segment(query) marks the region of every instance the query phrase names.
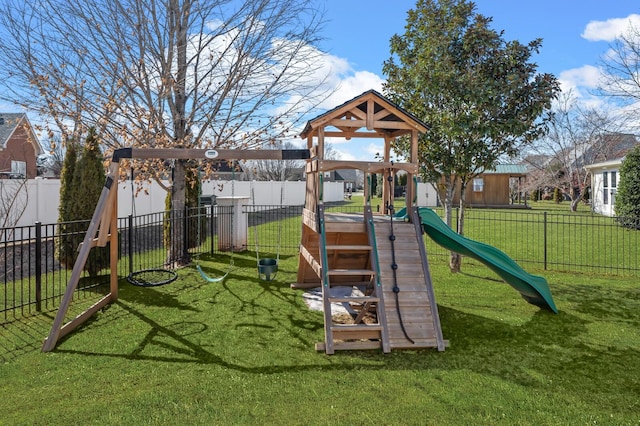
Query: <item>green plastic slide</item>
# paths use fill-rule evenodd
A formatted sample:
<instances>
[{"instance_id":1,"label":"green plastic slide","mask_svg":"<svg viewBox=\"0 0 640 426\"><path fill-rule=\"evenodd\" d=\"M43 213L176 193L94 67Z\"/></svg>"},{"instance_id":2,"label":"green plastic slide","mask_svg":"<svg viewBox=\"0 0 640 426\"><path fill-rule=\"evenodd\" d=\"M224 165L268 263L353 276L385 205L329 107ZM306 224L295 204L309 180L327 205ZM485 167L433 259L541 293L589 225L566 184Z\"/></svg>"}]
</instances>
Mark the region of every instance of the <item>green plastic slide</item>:
<instances>
[{"instance_id":1,"label":"green plastic slide","mask_svg":"<svg viewBox=\"0 0 640 426\"><path fill-rule=\"evenodd\" d=\"M423 228L429 237L444 248L478 260L495 272L506 282L519 292L526 301L532 304L557 313L557 308L555 304L548 284L545 278L527 273L513 260L500 250L492 246L466 238L453 231L434 211L428 208L419 208L418 211Z\"/></svg>"}]
</instances>

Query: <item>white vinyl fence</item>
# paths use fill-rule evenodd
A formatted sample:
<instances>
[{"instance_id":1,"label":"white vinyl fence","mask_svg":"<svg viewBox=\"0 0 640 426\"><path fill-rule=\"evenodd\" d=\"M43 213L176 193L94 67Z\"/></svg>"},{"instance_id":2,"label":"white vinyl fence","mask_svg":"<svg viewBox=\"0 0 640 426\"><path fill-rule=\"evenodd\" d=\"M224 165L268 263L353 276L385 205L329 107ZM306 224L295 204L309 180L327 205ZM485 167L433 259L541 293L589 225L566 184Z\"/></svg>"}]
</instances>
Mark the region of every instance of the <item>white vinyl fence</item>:
<instances>
[{"instance_id":1,"label":"white vinyl fence","mask_svg":"<svg viewBox=\"0 0 640 426\"><path fill-rule=\"evenodd\" d=\"M26 181L20 180L0 179L0 227L30 226L38 221L44 224L57 223L58 217L60 183L59 179L35 179ZM202 192L203 196L231 196L248 198L247 204L264 205L283 205L304 205L306 186L304 181L290 182L238 181L203 181ZM125 217L131 214L139 215L164 211L166 192L157 182L146 184L134 198L132 194L132 183L123 181L119 184L118 199L118 217ZM325 182L324 187L324 198L326 202L342 201L344 196L342 182Z\"/></svg>"}]
</instances>

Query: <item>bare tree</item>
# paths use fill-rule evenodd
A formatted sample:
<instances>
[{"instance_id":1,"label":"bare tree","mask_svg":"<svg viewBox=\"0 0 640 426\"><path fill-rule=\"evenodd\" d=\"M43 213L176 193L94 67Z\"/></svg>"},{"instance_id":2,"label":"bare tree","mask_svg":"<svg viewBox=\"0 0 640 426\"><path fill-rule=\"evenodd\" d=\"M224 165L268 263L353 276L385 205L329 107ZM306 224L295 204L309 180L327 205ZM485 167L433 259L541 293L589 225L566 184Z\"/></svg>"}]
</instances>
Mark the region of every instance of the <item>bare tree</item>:
<instances>
[{"instance_id":1,"label":"bare tree","mask_svg":"<svg viewBox=\"0 0 640 426\"><path fill-rule=\"evenodd\" d=\"M24 177L13 179L0 179L0 228L10 228L15 226L23 215L26 210L28 202L29 194L27 185L28 180Z\"/></svg>"},{"instance_id":2,"label":"bare tree","mask_svg":"<svg viewBox=\"0 0 640 426\"><path fill-rule=\"evenodd\" d=\"M640 29L630 22L627 31L619 36L611 43L610 48L606 55L602 58L601 62L604 73L599 86L601 93L612 97L621 103L632 105L631 110L635 112L640 101ZM635 103L636 107L632 107Z\"/></svg>"},{"instance_id":3,"label":"bare tree","mask_svg":"<svg viewBox=\"0 0 640 426\"><path fill-rule=\"evenodd\" d=\"M305 162L301 160L260 160L251 162L248 166L251 169L256 180L265 181L274 181L301 180L303 175ZM292 142L285 142L268 145L264 149L298 149Z\"/></svg>"},{"instance_id":4,"label":"bare tree","mask_svg":"<svg viewBox=\"0 0 640 426\"><path fill-rule=\"evenodd\" d=\"M56 178L60 178L65 154L65 148L58 136L54 136L54 138L47 141L41 142L46 153L38 157L38 174L40 175L48 173Z\"/></svg>"},{"instance_id":5,"label":"bare tree","mask_svg":"<svg viewBox=\"0 0 640 426\"><path fill-rule=\"evenodd\" d=\"M5 0L0 7L0 26L4 32L0 46L0 71L4 76L0 98L21 105L46 117L46 130L60 133L62 140L79 140L88 127L95 127L109 150L121 147L247 148L260 147L264 142L289 136L296 121L326 95L322 53L314 45L318 42L322 21L311 0L247 0L240 2L225 0L120 0L106 1L68 0ZM186 184L188 162L175 161L171 188L172 209L182 211L186 202ZM138 166L138 179L154 178L164 162ZM182 232L176 230L176 242L182 238Z\"/></svg>"},{"instance_id":6,"label":"bare tree","mask_svg":"<svg viewBox=\"0 0 640 426\"><path fill-rule=\"evenodd\" d=\"M620 128L616 117L601 109L581 107L571 92L560 95L552 111L547 113L548 133L541 138L527 152L525 160L530 170L526 188L531 191L541 188L558 188L571 199L570 210L575 211L588 183L588 174L585 166L597 161L605 161L615 154L622 143L621 134L614 131Z\"/></svg>"}]
</instances>

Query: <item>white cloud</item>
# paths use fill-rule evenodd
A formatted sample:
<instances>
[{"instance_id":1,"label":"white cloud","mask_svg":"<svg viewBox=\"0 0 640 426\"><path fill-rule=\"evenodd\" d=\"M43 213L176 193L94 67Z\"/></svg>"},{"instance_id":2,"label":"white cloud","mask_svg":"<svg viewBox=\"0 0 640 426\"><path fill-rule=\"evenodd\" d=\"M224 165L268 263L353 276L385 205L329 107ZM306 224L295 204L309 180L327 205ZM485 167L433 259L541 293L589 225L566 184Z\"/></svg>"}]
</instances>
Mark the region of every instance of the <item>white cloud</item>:
<instances>
[{"instance_id":1,"label":"white cloud","mask_svg":"<svg viewBox=\"0 0 640 426\"><path fill-rule=\"evenodd\" d=\"M560 82L562 91L565 92L570 90L574 91L578 91L594 89L598 86L601 78L601 70L595 66L589 65L584 65L583 67L566 70L561 72L558 78Z\"/></svg>"},{"instance_id":2,"label":"white cloud","mask_svg":"<svg viewBox=\"0 0 640 426\"><path fill-rule=\"evenodd\" d=\"M337 139L331 143L334 148L338 153L338 158L343 161L377 161L375 155L384 153L384 143L380 141L373 142L371 139L355 138L347 141L342 139L339 144Z\"/></svg>"},{"instance_id":3,"label":"white cloud","mask_svg":"<svg viewBox=\"0 0 640 426\"><path fill-rule=\"evenodd\" d=\"M348 68L335 76L336 85L334 93L325 100L319 108L331 109L355 97L368 90L374 90L381 91L382 87L383 79L379 76L368 71L358 71Z\"/></svg>"},{"instance_id":4,"label":"white cloud","mask_svg":"<svg viewBox=\"0 0 640 426\"><path fill-rule=\"evenodd\" d=\"M587 40L592 41L604 41L611 42L627 31L630 25L636 26L640 26L640 15L636 14L632 14L624 18L614 18L603 21L593 21L589 22L581 36Z\"/></svg>"},{"instance_id":5,"label":"white cloud","mask_svg":"<svg viewBox=\"0 0 640 426\"><path fill-rule=\"evenodd\" d=\"M579 68L570 69L561 72L558 78L563 93L571 93L582 106L589 108L603 107L604 101L601 97L592 93L598 88L602 75L601 69L591 65L586 65Z\"/></svg>"},{"instance_id":6,"label":"white cloud","mask_svg":"<svg viewBox=\"0 0 640 426\"><path fill-rule=\"evenodd\" d=\"M376 143L372 142L370 143L369 143L365 150L368 155L369 153L370 157L370 158L374 158L375 155L378 154L382 155L384 152L384 143L382 142Z\"/></svg>"},{"instance_id":7,"label":"white cloud","mask_svg":"<svg viewBox=\"0 0 640 426\"><path fill-rule=\"evenodd\" d=\"M342 161L359 161L360 159L355 157L352 153L346 150L336 149L338 159Z\"/></svg>"}]
</instances>

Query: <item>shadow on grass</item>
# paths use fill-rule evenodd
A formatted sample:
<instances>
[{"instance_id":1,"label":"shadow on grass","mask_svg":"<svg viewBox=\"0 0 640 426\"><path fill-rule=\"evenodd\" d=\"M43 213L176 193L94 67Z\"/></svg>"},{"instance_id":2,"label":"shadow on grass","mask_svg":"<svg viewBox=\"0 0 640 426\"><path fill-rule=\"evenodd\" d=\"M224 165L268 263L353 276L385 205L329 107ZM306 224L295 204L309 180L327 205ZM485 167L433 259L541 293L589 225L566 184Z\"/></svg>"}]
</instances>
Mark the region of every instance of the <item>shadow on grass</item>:
<instances>
[{"instance_id":1,"label":"shadow on grass","mask_svg":"<svg viewBox=\"0 0 640 426\"><path fill-rule=\"evenodd\" d=\"M27 354L40 351L43 339L47 336L53 321L53 316L49 313L40 314L28 317L22 317L11 322L4 323L0 325L0 362L7 363Z\"/></svg>"},{"instance_id":2,"label":"shadow on grass","mask_svg":"<svg viewBox=\"0 0 640 426\"><path fill-rule=\"evenodd\" d=\"M252 333L267 342L275 331L287 336L273 343L273 357L248 359L252 351L244 350L235 357L217 349L228 342L214 339L210 329L218 326L217 320L176 321L170 324L161 324L143 311L147 305L199 312L203 311L178 300L176 295L202 285L193 271L186 273L184 282L147 294L148 289L128 288L121 292L121 301L116 302L108 321L137 319L148 326L132 349L110 353L59 348L55 352L95 357L110 357L131 360L192 364L215 365L249 374L270 374L311 371L350 371L354 369L428 371L437 375L439 371L462 371L488 376L545 392L563 392L579 400L586 394L594 398L594 404L604 410L640 411L636 397L640 392L637 328L640 323L640 301L638 290L579 284L557 284L553 292L566 308L555 314L536 310L523 325L515 325L495 318L467 312L454 306L439 305L439 311L444 335L452 344L446 351L438 354L435 350L399 351L384 355L379 352L341 352L331 357L309 354L323 327L321 313L308 312L297 292L281 281L261 282L257 276L248 278L247 268L255 267L255 259L239 256L237 274L231 274L229 281L213 285L202 303L212 305L225 304L230 313L225 326L234 329L252 329ZM1 348L14 356L35 348L29 342L37 335L38 346L49 327L43 327L41 319L13 337L24 349ZM299 353L300 363L278 358L287 350ZM627 327L618 339L609 336L618 328ZM80 331L95 326L92 319ZM243 340L238 338L233 344L240 348ZM286 271L283 277L291 277L295 271Z\"/></svg>"},{"instance_id":3,"label":"shadow on grass","mask_svg":"<svg viewBox=\"0 0 640 426\"><path fill-rule=\"evenodd\" d=\"M496 282L501 283L506 283L502 279L494 277L487 276L483 276L472 274L462 271L459 272L459 274L472 278L476 278L484 280Z\"/></svg>"}]
</instances>

